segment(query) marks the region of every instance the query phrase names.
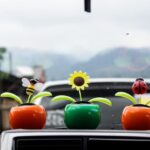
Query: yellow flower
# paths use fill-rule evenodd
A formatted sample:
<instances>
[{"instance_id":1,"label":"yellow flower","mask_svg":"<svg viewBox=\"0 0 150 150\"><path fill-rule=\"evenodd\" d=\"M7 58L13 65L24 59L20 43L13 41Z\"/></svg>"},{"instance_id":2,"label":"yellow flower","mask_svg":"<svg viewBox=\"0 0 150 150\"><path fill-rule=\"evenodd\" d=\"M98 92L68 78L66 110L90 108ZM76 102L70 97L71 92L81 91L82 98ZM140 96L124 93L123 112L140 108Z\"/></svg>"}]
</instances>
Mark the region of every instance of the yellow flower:
<instances>
[{"instance_id":1,"label":"yellow flower","mask_svg":"<svg viewBox=\"0 0 150 150\"><path fill-rule=\"evenodd\" d=\"M79 91L80 90L84 90L84 88L88 87L89 81L89 76L85 73L87 72L78 71L80 72L75 71L74 73L70 75L69 81L70 83L68 84L72 85L72 88L77 88L75 89Z\"/></svg>"}]
</instances>

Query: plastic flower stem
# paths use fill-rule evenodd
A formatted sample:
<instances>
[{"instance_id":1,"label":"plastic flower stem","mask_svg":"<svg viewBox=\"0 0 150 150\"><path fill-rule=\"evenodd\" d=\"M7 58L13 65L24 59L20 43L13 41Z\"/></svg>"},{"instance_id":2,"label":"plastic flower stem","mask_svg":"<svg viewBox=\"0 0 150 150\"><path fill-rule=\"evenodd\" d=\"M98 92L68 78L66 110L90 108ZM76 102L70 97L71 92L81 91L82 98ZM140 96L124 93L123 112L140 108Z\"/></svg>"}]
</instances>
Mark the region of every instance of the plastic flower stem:
<instances>
[{"instance_id":1,"label":"plastic flower stem","mask_svg":"<svg viewBox=\"0 0 150 150\"><path fill-rule=\"evenodd\" d=\"M139 98L139 104L143 103L142 102L142 97L140 93Z\"/></svg>"},{"instance_id":2,"label":"plastic flower stem","mask_svg":"<svg viewBox=\"0 0 150 150\"><path fill-rule=\"evenodd\" d=\"M33 95L29 95L27 101L27 103L30 103L32 96Z\"/></svg>"},{"instance_id":3,"label":"plastic flower stem","mask_svg":"<svg viewBox=\"0 0 150 150\"><path fill-rule=\"evenodd\" d=\"M81 90L79 90L79 93L80 101L82 101L82 97Z\"/></svg>"}]
</instances>

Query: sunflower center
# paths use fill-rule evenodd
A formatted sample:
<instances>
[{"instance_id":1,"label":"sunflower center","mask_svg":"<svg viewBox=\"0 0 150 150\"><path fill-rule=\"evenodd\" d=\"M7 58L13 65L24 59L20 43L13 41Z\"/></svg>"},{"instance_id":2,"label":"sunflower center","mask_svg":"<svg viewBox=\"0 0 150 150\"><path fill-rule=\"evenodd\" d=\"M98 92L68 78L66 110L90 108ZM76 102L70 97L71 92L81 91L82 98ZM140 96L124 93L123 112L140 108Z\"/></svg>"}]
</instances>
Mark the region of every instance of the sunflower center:
<instances>
[{"instance_id":1,"label":"sunflower center","mask_svg":"<svg viewBox=\"0 0 150 150\"><path fill-rule=\"evenodd\" d=\"M74 84L78 86L82 86L84 83L84 79L81 77L76 77L74 80Z\"/></svg>"}]
</instances>

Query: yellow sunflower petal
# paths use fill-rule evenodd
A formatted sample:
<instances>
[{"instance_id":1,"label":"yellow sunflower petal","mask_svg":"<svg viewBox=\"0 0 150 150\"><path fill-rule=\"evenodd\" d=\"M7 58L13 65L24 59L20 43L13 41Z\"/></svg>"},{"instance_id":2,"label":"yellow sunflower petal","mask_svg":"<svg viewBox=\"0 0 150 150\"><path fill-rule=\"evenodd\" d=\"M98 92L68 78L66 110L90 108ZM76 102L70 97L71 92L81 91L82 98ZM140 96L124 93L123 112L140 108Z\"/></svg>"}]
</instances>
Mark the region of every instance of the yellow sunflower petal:
<instances>
[{"instance_id":1,"label":"yellow sunflower petal","mask_svg":"<svg viewBox=\"0 0 150 150\"><path fill-rule=\"evenodd\" d=\"M73 90L75 88L77 87L74 85L72 85Z\"/></svg>"},{"instance_id":2,"label":"yellow sunflower petal","mask_svg":"<svg viewBox=\"0 0 150 150\"><path fill-rule=\"evenodd\" d=\"M81 86L80 89L83 90L84 90L84 86Z\"/></svg>"},{"instance_id":3,"label":"yellow sunflower petal","mask_svg":"<svg viewBox=\"0 0 150 150\"><path fill-rule=\"evenodd\" d=\"M90 77L91 76L86 76L86 79L89 79Z\"/></svg>"},{"instance_id":4,"label":"yellow sunflower petal","mask_svg":"<svg viewBox=\"0 0 150 150\"><path fill-rule=\"evenodd\" d=\"M89 85L87 84L83 85L86 87L89 87Z\"/></svg>"},{"instance_id":5,"label":"yellow sunflower petal","mask_svg":"<svg viewBox=\"0 0 150 150\"><path fill-rule=\"evenodd\" d=\"M80 89L80 87L76 86L76 90L79 91Z\"/></svg>"}]
</instances>

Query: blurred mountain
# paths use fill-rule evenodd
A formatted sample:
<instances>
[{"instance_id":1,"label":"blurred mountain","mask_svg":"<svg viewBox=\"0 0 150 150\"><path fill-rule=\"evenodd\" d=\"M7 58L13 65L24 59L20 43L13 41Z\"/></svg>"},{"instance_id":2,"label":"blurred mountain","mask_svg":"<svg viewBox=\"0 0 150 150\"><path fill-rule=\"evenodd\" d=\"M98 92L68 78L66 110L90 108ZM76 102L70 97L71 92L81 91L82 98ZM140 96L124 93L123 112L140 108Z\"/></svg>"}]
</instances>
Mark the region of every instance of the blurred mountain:
<instances>
[{"instance_id":1,"label":"blurred mountain","mask_svg":"<svg viewBox=\"0 0 150 150\"><path fill-rule=\"evenodd\" d=\"M135 48L118 47L120 48L115 48L101 52L96 55L89 60L85 62L85 61L82 62L74 58L74 56L57 54L49 52L45 52L39 51L14 49L11 51L13 59L12 64L13 62L13 68L16 66L30 66L41 65L46 71L47 80L55 80L68 79L70 73L71 73L75 70L80 70L85 71L92 77L136 77L134 78L141 77L145 77L149 78L150 76L150 49L146 48L134 49ZM6 67L8 64L5 63Z\"/></svg>"},{"instance_id":2,"label":"blurred mountain","mask_svg":"<svg viewBox=\"0 0 150 150\"><path fill-rule=\"evenodd\" d=\"M81 70L86 72L92 77L98 77L96 78L105 77L132 77L136 78L138 77L149 78L150 76L150 49L146 48L136 49L132 48L120 47L101 52L89 60L85 62L79 62L73 65L69 64L72 67L65 66L60 65L62 64L56 64L59 65L55 68L60 68L60 66L62 66L61 70L57 70L57 73L51 70L53 68L49 68L48 72L53 72L53 74L56 78L54 79L67 79L69 74L75 70ZM51 79L50 75L49 77L49 81Z\"/></svg>"},{"instance_id":3,"label":"blurred mountain","mask_svg":"<svg viewBox=\"0 0 150 150\"><path fill-rule=\"evenodd\" d=\"M148 77L149 79L150 75L150 49L146 48L136 49L131 48L119 47L120 48L116 48L105 51L107 52L100 53L98 54L87 62L86 62L76 65L75 69L79 70L83 70L88 72L91 76L92 77Z\"/></svg>"},{"instance_id":4,"label":"blurred mountain","mask_svg":"<svg viewBox=\"0 0 150 150\"><path fill-rule=\"evenodd\" d=\"M54 53L53 53L49 51L45 52L41 51L34 51L36 50L23 49L13 48L8 50L10 52L12 56L12 62L13 70L15 70L15 67L22 66L29 66L31 67L39 65L43 67L46 71L46 73L47 77L54 80L59 78L59 76L63 76L64 72L66 73L66 71L70 69L71 65L76 64L78 60L72 56ZM9 69L9 57L8 52L6 55L5 53L5 58L3 64L3 69L4 71L8 71Z\"/></svg>"}]
</instances>

